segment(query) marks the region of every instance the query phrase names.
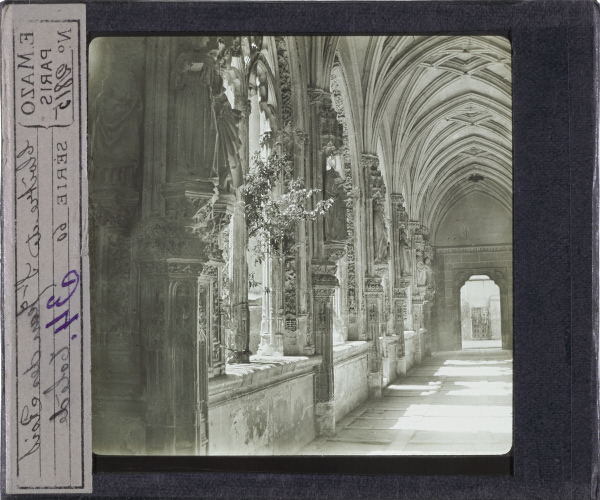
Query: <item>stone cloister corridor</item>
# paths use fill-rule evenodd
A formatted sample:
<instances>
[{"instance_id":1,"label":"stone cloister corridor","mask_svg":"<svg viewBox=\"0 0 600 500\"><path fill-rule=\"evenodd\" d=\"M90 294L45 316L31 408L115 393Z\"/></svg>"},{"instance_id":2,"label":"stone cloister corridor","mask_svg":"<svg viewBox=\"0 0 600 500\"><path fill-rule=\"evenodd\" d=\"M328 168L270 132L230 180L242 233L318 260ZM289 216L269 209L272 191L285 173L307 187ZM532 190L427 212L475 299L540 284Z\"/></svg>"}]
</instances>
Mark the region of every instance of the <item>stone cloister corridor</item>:
<instances>
[{"instance_id":1,"label":"stone cloister corridor","mask_svg":"<svg viewBox=\"0 0 600 500\"><path fill-rule=\"evenodd\" d=\"M96 37L89 44L88 111L89 219L93 450L98 455L293 455L298 453L499 454L509 451L512 433L513 265L513 212L511 43L503 36L307 36L240 34L198 36Z\"/></svg>"},{"instance_id":2,"label":"stone cloister corridor","mask_svg":"<svg viewBox=\"0 0 600 500\"><path fill-rule=\"evenodd\" d=\"M335 436L317 438L297 453L309 455L443 455L448 454L487 455L508 453L512 445L512 353L498 348L476 348L436 353L408 373L394 381L384 390L381 398L369 399L347 415L337 424Z\"/></svg>"}]
</instances>

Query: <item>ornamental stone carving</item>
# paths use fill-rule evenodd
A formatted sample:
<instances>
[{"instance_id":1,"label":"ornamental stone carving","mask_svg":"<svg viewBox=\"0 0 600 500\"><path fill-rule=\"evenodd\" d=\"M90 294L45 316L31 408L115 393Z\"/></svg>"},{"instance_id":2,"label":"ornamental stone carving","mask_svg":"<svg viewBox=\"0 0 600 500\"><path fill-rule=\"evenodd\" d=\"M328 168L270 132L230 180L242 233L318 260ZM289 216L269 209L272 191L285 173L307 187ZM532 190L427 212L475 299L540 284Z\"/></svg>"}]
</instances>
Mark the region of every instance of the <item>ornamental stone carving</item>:
<instances>
[{"instance_id":1,"label":"ornamental stone carving","mask_svg":"<svg viewBox=\"0 0 600 500\"><path fill-rule=\"evenodd\" d=\"M210 37L193 37L192 42L192 50L181 53L176 60L171 78L171 84L175 94L173 151L175 156L174 175L180 178L209 179L218 178L220 187L225 187L230 174L230 169L239 168L241 163L238 153L241 147L238 129L242 111L232 108L224 91L221 65L227 60L226 56L227 49L220 39L219 49L209 49ZM188 123L194 123L198 126L190 127Z\"/></svg>"},{"instance_id":2,"label":"ornamental stone carving","mask_svg":"<svg viewBox=\"0 0 600 500\"><path fill-rule=\"evenodd\" d=\"M382 278L379 276L367 275L369 276L365 276L364 287L365 293L383 293Z\"/></svg>"},{"instance_id":3,"label":"ornamental stone carving","mask_svg":"<svg viewBox=\"0 0 600 500\"><path fill-rule=\"evenodd\" d=\"M191 198L178 196L178 197L165 199L165 215L169 220L178 221L182 221L187 219L192 220L205 205L206 207L206 200L201 198Z\"/></svg>"},{"instance_id":4,"label":"ornamental stone carving","mask_svg":"<svg viewBox=\"0 0 600 500\"><path fill-rule=\"evenodd\" d=\"M403 205L404 203L404 197L399 194L392 194L391 197L392 205L394 212L394 218L395 224L397 228L405 231L408 230L408 215Z\"/></svg>"},{"instance_id":5,"label":"ornamental stone carving","mask_svg":"<svg viewBox=\"0 0 600 500\"><path fill-rule=\"evenodd\" d=\"M291 127L293 119L292 95L292 88L288 50L286 41L284 36L275 36L275 42L277 54L280 91L281 91L281 113L284 127Z\"/></svg>"},{"instance_id":6,"label":"ornamental stone carving","mask_svg":"<svg viewBox=\"0 0 600 500\"><path fill-rule=\"evenodd\" d=\"M329 274L314 274L313 272L312 278L312 282L313 288L318 287L335 287L340 285L335 275Z\"/></svg>"},{"instance_id":7,"label":"ornamental stone carving","mask_svg":"<svg viewBox=\"0 0 600 500\"><path fill-rule=\"evenodd\" d=\"M297 291L296 268L296 259L293 257L289 257L285 259L285 270L284 293L285 323L285 329L289 331L295 331L297 324L296 318L297 308Z\"/></svg>"},{"instance_id":8,"label":"ornamental stone carving","mask_svg":"<svg viewBox=\"0 0 600 500\"><path fill-rule=\"evenodd\" d=\"M389 255L389 243L384 206L382 198L374 198L373 203L373 221L374 243L374 251L375 263L387 262Z\"/></svg>"},{"instance_id":9,"label":"ornamental stone carving","mask_svg":"<svg viewBox=\"0 0 600 500\"><path fill-rule=\"evenodd\" d=\"M325 242L339 242L346 241L348 237L347 229L346 208L346 193L343 184L343 180L338 172L333 168L328 166L324 178L324 198L333 200L333 204L324 216L325 238Z\"/></svg>"},{"instance_id":10,"label":"ornamental stone carving","mask_svg":"<svg viewBox=\"0 0 600 500\"><path fill-rule=\"evenodd\" d=\"M406 231L401 227L399 238L399 259L401 270L401 276L408 276L412 273L411 266L411 252L410 245Z\"/></svg>"},{"instance_id":11,"label":"ornamental stone carving","mask_svg":"<svg viewBox=\"0 0 600 500\"><path fill-rule=\"evenodd\" d=\"M361 162L363 166L363 169L367 172L377 171L379 168L379 159L377 155L366 153L361 154Z\"/></svg>"},{"instance_id":12,"label":"ornamental stone carving","mask_svg":"<svg viewBox=\"0 0 600 500\"><path fill-rule=\"evenodd\" d=\"M103 81L101 93L91 105L90 136L90 175L96 184L109 184L131 187L133 176L140 160L140 129L143 113L143 106L141 93L136 78L131 70L123 69L115 72Z\"/></svg>"},{"instance_id":13,"label":"ornamental stone carving","mask_svg":"<svg viewBox=\"0 0 600 500\"><path fill-rule=\"evenodd\" d=\"M422 237L423 231L423 227L421 223L417 221L409 221L408 224L408 228L411 233L412 234L416 236L417 235L421 235Z\"/></svg>"},{"instance_id":14,"label":"ornamental stone carving","mask_svg":"<svg viewBox=\"0 0 600 500\"><path fill-rule=\"evenodd\" d=\"M335 276L337 269L337 265L328 261L318 260L320 261L313 261L312 266L311 264L312 270L313 275L325 274L330 274Z\"/></svg>"},{"instance_id":15,"label":"ornamental stone carving","mask_svg":"<svg viewBox=\"0 0 600 500\"><path fill-rule=\"evenodd\" d=\"M407 297L407 290L410 285L410 281L406 280L402 280L402 281L396 283L396 286L394 286L394 291L393 291L395 299L396 298L403 298Z\"/></svg>"},{"instance_id":16,"label":"ornamental stone carving","mask_svg":"<svg viewBox=\"0 0 600 500\"><path fill-rule=\"evenodd\" d=\"M423 259L423 253L421 250L417 250L416 257L416 281L418 286L430 286L432 283L432 270L430 264L430 258Z\"/></svg>"},{"instance_id":17,"label":"ornamental stone carving","mask_svg":"<svg viewBox=\"0 0 600 500\"><path fill-rule=\"evenodd\" d=\"M328 261L332 263L337 263L346 253L346 246L344 243L340 243L334 242L330 243L326 242L324 246L325 252L325 256Z\"/></svg>"},{"instance_id":18,"label":"ornamental stone carving","mask_svg":"<svg viewBox=\"0 0 600 500\"><path fill-rule=\"evenodd\" d=\"M309 103L312 106L319 106L323 105L327 101L331 102L331 94L322 88L308 87L307 91Z\"/></svg>"},{"instance_id":19,"label":"ornamental stone carving","mask_svg":"<svg viewBox=\"0 0 600 500\"><path fill-rule=\"evenodd\" d=\"M331 156L338 153L343 144L343 126L338 120L337 113L333 107L329 93L322 101L319 110L320 136L321 152L327 157Z\"/></svg>"},{"instance_id":20,"label":"ornamental stone carving","mask_svg":"<svg viewBox=\"0 0 600 500\"><path fill-rule=\"evenodd\" d=\"M421 252L421 255L424 250L424 243L422 234L420 233L420 229L419 227L419 232L415 232L414 236L413 237L413 247L417 252Z\"/></svg>"}]
</instances>

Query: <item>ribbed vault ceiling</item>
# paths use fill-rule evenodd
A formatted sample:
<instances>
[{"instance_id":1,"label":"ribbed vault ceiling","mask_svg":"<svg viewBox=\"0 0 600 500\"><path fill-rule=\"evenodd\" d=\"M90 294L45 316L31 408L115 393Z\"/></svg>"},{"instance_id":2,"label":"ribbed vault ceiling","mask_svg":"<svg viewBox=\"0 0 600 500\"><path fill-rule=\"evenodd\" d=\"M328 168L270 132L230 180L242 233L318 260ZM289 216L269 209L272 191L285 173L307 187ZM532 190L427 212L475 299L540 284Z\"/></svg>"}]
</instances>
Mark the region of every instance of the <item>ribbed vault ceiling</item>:
<instances>
[{"instance_id":1,"label":"ribbed vault ceiling","mask_svg":"<svg viewBox=\"0 0 600 500\"><path fill-rule=\"evenodd\" d=\"M498 201L511 213L512 209L512 151L511 54L509 41L503 37L471 36L398 36L394 37L341 37L338 44L338 54L348 76L354 72L348 67L362 67L352 84L362 87L350 95L355 121L354 127L365 152L375 152L380 148L384 149L382 165L386 169L385 177L392 192L403 193L410 218L421 222L433 232L447 211L461 198L475 192L484 192Z\"/></svg>"}]
</instances>

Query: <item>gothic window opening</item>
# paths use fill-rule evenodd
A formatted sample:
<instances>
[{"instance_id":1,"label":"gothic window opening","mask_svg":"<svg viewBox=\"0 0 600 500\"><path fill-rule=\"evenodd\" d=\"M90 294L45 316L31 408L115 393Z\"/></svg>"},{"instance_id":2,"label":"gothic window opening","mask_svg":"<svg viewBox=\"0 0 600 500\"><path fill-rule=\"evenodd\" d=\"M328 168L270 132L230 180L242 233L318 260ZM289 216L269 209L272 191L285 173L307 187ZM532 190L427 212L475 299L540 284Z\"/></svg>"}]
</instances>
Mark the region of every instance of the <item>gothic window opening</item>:
<instances>
[{"instance_id":1,"label":"gothic window opening","mask_svg":"<svg viewBox=\"0 0 600 500\"><path fill-rule=\"evenodd\" d=\"M500 291L498 286L487 275L474 275L463 286L460 293L461 301L460 313L461 317L461 328L462 348L501 347L501 322Z\"/></svg>"},{"instance_id":2,"label":"gothic window opening","mask_svg":"<svg viewBox=\"0 0 600 500\"><path fill-rule=\"evenodd\" d=\"M258 236L250 236L248 251L250 326L250 351L257 354L283 355L282 333L285 328L283 313L283 291L285 287L284 263L273 253L278 251L270 245L260 240ZM248 80L248 93L250 104L249 127L249 145L250 171L254 168L254 161L268 162L271 154L277 151L275 145L275 135L278 129L277 116L277 104L273 73L267 62L268 42L262 38L254 43L255 52L250 61L250 68ZM282 189L278 185L275 190Z\"/></svg>"}]
</instances>

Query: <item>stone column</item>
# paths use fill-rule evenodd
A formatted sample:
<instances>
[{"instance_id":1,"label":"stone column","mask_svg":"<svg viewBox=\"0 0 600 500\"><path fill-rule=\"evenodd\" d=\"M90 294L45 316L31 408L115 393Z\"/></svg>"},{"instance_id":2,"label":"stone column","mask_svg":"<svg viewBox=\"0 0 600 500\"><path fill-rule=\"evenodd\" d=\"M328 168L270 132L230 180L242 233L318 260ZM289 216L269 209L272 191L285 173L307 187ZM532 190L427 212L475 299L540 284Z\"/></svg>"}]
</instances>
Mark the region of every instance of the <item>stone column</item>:
<instances>
[{"instance_id":1,"label":"stone column","mask_svg":"<svg viewBox=\"0 0 600 500\"><path fill-rule=\"evenodd\" d=\"M310 169L308 167L306 183L309 188L320 190L314 197L315 204L323 199L324 177L326 156L323 141L327 139L322 136L322 129L325 125L326 119L325 111L328 105L331 106L330 93L322 89L309 87L308 89L308 99L310 107L310 118L309 145L310 155L309 160ZM311 249L312 259L324 259L324 237L325 233L323 217L319 217L315 222L310 225L310 241L312 245Z\"/></svg>"},{"instance_id":2,"label":"stone column","mask_svg":"<svg viewBox=\"0 0 600 500\"><path fill-rule=\"evenodd\" d=\"M393 307L393 333L399 336L396 353L398 360L398 372L405 374L406 370L404 333L407 308L407 289L411 283L407 278L409 274L408 262L409 244L407 240L408 224L408 215L404 207L404 198L400 193L390 194L392 209L391 233L393 264L393 271L391 275L393 282L393 291L392 295Z\"/></svg>"},{"instance_id":3,"label":"stone column","mask_svg":"<svg viewBox=\"0 0 600 500\"><path fill-rule=\"evenodd\" d=\"M378 156L373 154L363 153L361 157L361 161L365 178L365 184L367 187L367 193L365 193L365 200L364 210L367 239L363 244L365 262L367 263L367 274L373 274L373 268L376 258L374 254L375 250L374 240L375 236L374 221L374 195L379 193L383 183L379 169L379 160Z\"/></svg>"},{"instance_id":4,"label":"stone column","mask_svg":"<svg viewBox=\"0 0 600 500\"><path fill-rule=\"evenodd\" d=\"M225 374L226 370L227 348L227 336L226 331L237 325L234 321L239 318L232 317L229 297L230 288L231 252L229 246L229 234L231 227L232 216L235 210L236 198L234 194L221 193L215 201L214 194L210 204L210 221L202 224L196 233L208 246L208 261L204 264L200 282L204 284L206 289L210 289L211 301L207 303L207 327L210 334L210 340L208 358L208 370L209 378Z\"/></svg>"},{"instance_id":5,"label":"stone column","mask_svg":"<svg viewBox=\"0 0 600 500\"><path fill-rule=\"evenodd\" d=\"M419 332L419 318L414 317L413 297L419 297L420 293L418 289L416 268L417 252L422 252L424 246L423 242L422 227L421 222L414 221L409 221L407 235L410 248L410 272L407 277L410 281L410 292L408 296L407 318L406 323L409 331L414 331L417 335Z\"/></svg>"},{"instance_id":6,"label":"stone column","mask_svg":"<svg viewBox=\"0 0 600 500\"><path fill-rule=\"evenodd\" d=\"M424 297L423 320L423 326L425 330L425 338L426 342L425 349L425 356L431 356L432 347L436 342L437 334L432 317L435 293L435 282L433 268L433 250L430 244L429 234L426 230L424 233L424 250L423 255L426 272L426 277Z\"/></svg>"},{"instance_id":7,"label":"stone column","mask_svg":"<svg viewBox=\"0 0 600 500\"><path fill-rule=\"evenodd\" d=\"M244 201L239 194L236 194L236 200L232 218L231 239L230 266L231 264L229 297L231 313L230 324L233 333L228 340L229 355L227 361L229 363L248 363L251 353L249 349L250 331L250 315L248 301L248 270L247 255L248 241L244 210ZM242 118L239 131L242 144L240 155L243 167L247 170L249 162L248 131L248 122L251 109L251 104L249 100L236 94L236 108L242 112Z\"/></svg>"},{"instance_id":8,"label":"stone column","mask_svg":"<svg viewBox=\"0 0 600 500\"><path fill-rule=\"evenodd\" d=\"M224 240L235 207L235 196L230 192L229 179L239 178L239 162L232 157L218 157L217 141L227 140L211 132L200 138L183 125L196 111L205 107L206 122L198 124L199 130L215 131L215 101L209 88L200 80L185 74L190 66L174 64L178 57L189 57L173 38L153 38L148 44L146 63L146 97L147 107L141 219L134 230L135 256L138 272L138 312L144 377L146 381L146 452L150 454L205 454L208 442L208 378L225 374L225 356L224 321L228 317L223 307L226 263L223 258ZM237 146L220 142L218 146Z\"/></svg>"},{"instance_id":9,"label":"stone column","mask_svg":"<svg viewBox=\"0 0 600 500\"><path fill-rule=\"evenodd\" d=\"M383 351L380 338L384 331L384 292L382 274L389 274L389 240L385 223L384 207L385 193L385 188L379 166L379 160L377 155L363 154L362 159L368 192L366 197L365 216L368 236L365 242L363 255L367 258L367 273L364 279L364 286L366 313L366 326L367 340L371 341L369 352L369 391L370 397L380 397L383 383L382 357Z\"/></svg>"},{"instance_id":10,"label":"stone column","mask_svg":"<svg viewBox=\"0 0 600 500\"><path fill-rule=\"evenodd\" d=\"M319 217L311 224L308 239L310 243L312 295L312 314L316 353L323 356L322 364L316 367L315 379L316 425L318 435L332 435L335 431L333 345L333 298L339 283L336 276L338 254L335 252L327 257L325 242L325 226L323 217ZM324 179L327 155L341 146L341 126L337 121L336 113L332 106L330 93L323 89L308 87L308 100L310 107L310 130L309 134L310 160L306 181L307 187L320 190L315 197L315 202L322 200L325 186Z\"/></svg>"},{"instance_id":11,"label":"stone column","mask_svg":"<svg viewBox=\"0 0 600 500\"><path fill-rule=\"evenodd\" d=\"M311 286L308 277L309 259L307 255L307 237L306 224L298 222L288 244L296 246L291 256L287 254L281 264L283 276L281 304L282 310L281 319L283 323L283 355L309 355L314 353L314 345L311 339L312 327L309 323L309 298ZM283 36L274 36L281 96L281 125L277 134L277 141L285 155L289 155L293 162L293 170L289 178L306 179L305 158L311 154L308 150L308 136L302 129L293 129L296 122L292 96L292 82L287 37Z\"/></svg>"},{"instance_id":12,"label":"stone column","mask_svg":"<svg viewBox=\"0 0 600 500\"><path fill-rule=\"evenodd\" d=\"M423 309L423 298L418 294L413 294L412 299L412 305L413 327L416 335L415 338L415 358L416 362L420 363L424 357L424 348L422 323Z\"/></svg>"},{"instance_id":13,"label":"stone column","mask_svg":"<svg viewBox=\"0 0 600 500\"><path fill-rule=\"evenodd\" d=\"M230 273L229 299L231 312L230 325L232 333L227 343L229 350L228 363L248 363L250 354L249 347L250 327L248 297L247 232L245 221L243 202L237 194L237 199L232 217L230 259L231 268Z\"/></svg>"},{"instance_id":14,"label":"stone column","mask_svg":"<svg viewBox=\"0 0 600 500\"><path fill-rule=\"evenodd\" d=\"M366 340L370 341L370 347L368 353L368 380L369 398L376 397L381 397L382 393L383 377L381 344L380 340L381 332L381 313L383 292L382 281L380 277L376 275L369 275L365 277L365 292L367 315L367 336Z\"/></svg>"},{"instance_id":15,"label":"stone column","mask_svg":"<svg viewBox=\"0 0 600 500\"><path fill-rule=\"evenodd\" d=\"M283 355L314 355L314 342L312 338L312 326L309 321L309 299L311 286L308 281L309 269L307 234L307 224L303 222L297 222L293 234L286 243L293 252L286 251L285 256L281 261L281 272L283 276L280 297L281 311L280 315L283 335ZM308 142L307 134L298 129L293 131L287 130L279 131L277 143L281 148L284 155L288 156L293 163L293 169L284 180L299 179L305 178L305 164Z\"/></svg>"},{"instance_id":16,"label":"stone column","mask_svg":"<svg viewBox=\"0 0 600 500\"><path fill-rule=\"evenodd\" d=\"M225 367L220 310L219 269L224 262L214 257L210 243L202 239L200 232L194 234L197 214L210 205L214 187L211 182L173 183L164 186L165 216L145 218L136 229L136 251L140 280L140 325L145 353L147 402L146 421L146 451L150 454L206 454L208 439L208 376L223 373Z\"/></svg>"},{"instance_id":17,"label":"stone column","mask_svg":"<svg viewBox=\"0 0 600 500\"><path fill-rule=\"evenodd\" d=\"M321 364L315 367L315 405L316 431L317 435L331 436L335 434L334 368L333 363L333 318L332 303L336 288L340 285L335 275L336 265L326 260L312 262L313 325L315 336L315 343L316 353L321 355L323 360Z\"/></svg>"},{"instance_id":18,"label":"stone column","mask_svg":"<svg viewBox=\"0 0 600 500\"><path fill-rule=\"evenodd\" d=\"M414 246L415 272L413 284L413 315L414 329L421 339L421 358L429 355L431 351L431 339L430 322L425 320L429 318L431 303L434 294L433 283L433 275L431 267L431 247L429 244L429 234L427 228L422 226L415 228L415 232L413 240Z\"/></svg>"},{"instance_id":19,"label":"stone column","mask_svg":"<svg viewBox=\"0 0 600 500\"><path fill-rule=\"evenodd\" d=\"M433 295L428 291L425 297L425 301L423 307L423 324L425 331L425 341L424 354L426 357L431 355L433 342L432 323Z\"/></svg>"},{"instance_id":20,"label":"stone column","mask_svg":"<svg viewBox=\"0 0 600 500\"><path fill-rule=\"evenodd\" d=\"M424 356L423 318L423 306L425 290L425 285L419 281L420 279L417 267L417 262L422 261L422 256L424 248L424 244L421 224L417 222L411 222L413 233L413 262L412 305L412 319L413 329L416 335L416 348L415 359L420 363Z\"/></svg>"},{"instance_id":21,"label":"stone column","mask_svg":"<svg viewBox=\"0 0 600 500\"><path fill-rule=\"evenodd\" d=\"M261 330L261 341L258 347L257 355L264 356L284 356L284 285L285 278L284 273L285 257L282 247L276 248L270 245L262 264L263 276L263 296ZM269 130L261 139L264 149L265 156L269 157L275 147L280 157L284 154L279 144L275 143L273 132ZM279 180L274 190L274 196L281 196L283 192L283 172L280 171Z\"/></svg>"},{"instance_id":22,"label":"stone column","mask_svg":"<svg viewBox=\"0 0 600 500\"><path fill-rule=\"evenodd\" d=\"M394 334L395 315L391 313L390 269L390 264L385 262L375 264L375 272L381 279L381 284L383 292L381 295L380 325L380 346L382 367L383 379L383 387L391 382L396 374L391 372L395 370L397 354L394 353L394 359L389 358L391 350L389 347L391 343L396 342Z\"/></svg>"},{"instance_id":23,"label":"stone column","mask_svg":"<svg viewBox=\"0 0 600 500\"><path fill-rule=\"evenodd\" d=\"M408 301L408 297L410 293L410 282L405 278L401 278L394 288L394 311L396 331L399 337L398 340L397 353L398 373L405 374L407 370L405 354L406 354L404 332L409 329L404 327L407 321Z\"/></svg>"},{"instance_id":24,"label":"stone column","mask_svg":"<svg viewBox=\"0 0 600 500\"><path fill-rule=\"evenodd\" d=\"M360 191L353 188L353 178L351 165L349 159L344 156L344 166L346 174L345 184L347 192L346 207L346 211L348 234L348 240L346 252L347 274L346 279L347 283L347 287L343 292L347 295L346 304L347 304L348 340L359 340L361 333L359 314L359 301L358 297L356 237L357 233L356 228L356 213L360 204Z\"/></svg>"},{"instance_id":25,"label":"stone column","mask_svg":"<svg viewBox=\"0 0 600 500\"><path fill-rule=\"evenodd\" d=\"M292 351L291 346L286 354L295 355L312 355L316 351L313 337L314 333L310 316L311 306L310 297L311 293L310 266L311 243L309 237L311 224L299 223L296 227L296 241L298 245L295 259L291 259L287 264L291 272L295 272L295 285L294 289L296 304L295 329L296 348ZM309 137L307 133L297 128L294 132L294 171L297 178L307 179L306 166L310 156L309 143ZM290 301L292 300L290 291Z\"/></svg>"},{"instance_id":26,"label":"stone column","mask_svg":"<svg viewBox=\"0 0 600 500\"><path fill-rule=\"evenodd\" d=\"M282 356L284 355L282 295L283 290L282 277L282 254L271 248L263 263L263 285L265 289L263 295L261 331L261 340L258 350L257 355L264 356Z\"/></svg>"},{"instance_id":27,"label":"stone column","mask_svg":"<svg viewBox=\"0 0 600 500\"><path fill-rule=\"evenodd\" d=\"M340 242L331 242L325 241L325 254L327 261L336 266L336 278L340 277L341 266L344 262L344 258L347 250L346 243ZM343 328L345 320L347 317L340 306L342 306L345 301L340 301L342 304L337 303L337 311L333 309L336 307L335 299L332 303L333 316L332 329L332 339L335 339L335 334L333 330L335 321L339 321L338 327ZM341 284L338 278L338 288L335 293L338 298L341 294L342 290L339 289ZM347 330L346 333L346 338L343 340L347 340Z\"/></svg>"},{"instance_id":28,"label":"stone column","mask_svg":"<svg viewBox=\"0 0 600 500\"><path fill-rule=\"evenodd\" d=\"M337 120L342 126L342 144L339 152L343 165L345 200L345 208L347 233L346 256L343 267L344 272L342 288L340 295L342 306L342 320L344 321L348 340L357 340L359 336L359 329L357 321L358 316L357 283L357 270L355 241L357 232L356 228L357 222L356 212L359 210L361 190L358 186L359 180L355 179L350 154L350 149L343 91L343 79L341 67L334 63L331 75L331 82L332 100L337 116Z\"/></svg>"}]
</instances>

